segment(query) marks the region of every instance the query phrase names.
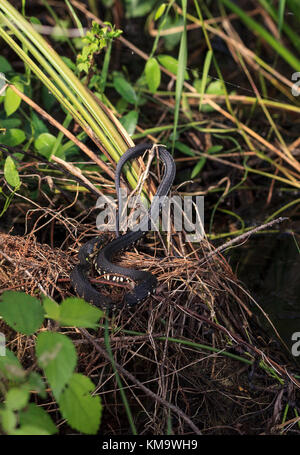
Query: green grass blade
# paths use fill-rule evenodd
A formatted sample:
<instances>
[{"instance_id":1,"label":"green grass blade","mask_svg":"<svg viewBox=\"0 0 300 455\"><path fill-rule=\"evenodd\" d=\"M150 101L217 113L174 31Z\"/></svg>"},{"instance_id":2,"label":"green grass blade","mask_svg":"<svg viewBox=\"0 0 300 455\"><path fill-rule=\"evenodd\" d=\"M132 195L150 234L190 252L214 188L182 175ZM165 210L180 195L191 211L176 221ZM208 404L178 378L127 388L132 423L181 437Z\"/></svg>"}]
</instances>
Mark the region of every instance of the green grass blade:
<instances>
[{"instance_id":1,"label":"green grass blade","mask_svg":"<svg viewBox=\"0 0 300 455\"><path fill-rule=\"evenodd\" d=\"M285 22L283 20L282 26L282 30L289 39L294 46L297 51L299 52L300 46L300 38L298 34ZM268 0L258 0L259 2L272 18L273 20L278 21L278 15L276 9L270 4L269 4Z\"/></svg>"},{"instance_id":2,"label":"green grass blade","mask_svg":"<svg viewBox=\"0 0 300 455\"><path fill-rule=\"evenodd\" d=\"M278 29L280 36L281 34L281 33L284 21L284 17L286 2L286 0L280 0L279 4L278 15Z\"/></svg>"},{"instance_id":3,"label":"green grass blade","mask_svg":"<svg viewBox=\"0 0 300 455\"><path fill-rule=\"evenodd\" d=\"M187 0L182 0L182 5L184 24L184 29L181 36L179 52L178 61L177 77L176 82L175 100L174 123L172 143L172 150L174 150L179 114L181 98L187 62L187 43L186 24L186 20Z\"/></svg>"},{"instance_id":4,"label":"green grass blade","mask_svg":"<svg viewBox=\"0 0 300 455\"><path fill-rule=\"evenodd\" d=\"M212 50L208 50L206 55L203 67L203 70L201 82L200 93L199 110L201 110L202 104L203 96L205 92L205 88L207 84L208 80L208 76L210 68L211 62L213 55L213 54Z\"/></svg>"},{"instance_id":5,"label":"green grass blade","mask_svg":"<svg viewBox=\"0 0 300 455\"><path fill-rule=\"evenodd\" d=\"M219 0L223 3L233 12L238 15L243 22L254 32L256 33L268 43L289 65L297 71L300 71L300 60L297 58L285 47L275 38L261 25L236 5L230 0Z\"/></svg>"},{"instance_id":6,"label":"green grass blade","mask_svg":"<svg viewBox=\"0 0 300 455\"><path fill-rule=\"evenodd\" d=\"M133 435L137 435L137 431L135 426L134 421L125 392L123 388L122 382L116 367L110 343L108 325L108 321L106 317L105 321L104 330L104 339L107 352L110 358L111 364L115 374L117 383L119 388L122 399L128 419Z\"/></svg>"}]
</instances>

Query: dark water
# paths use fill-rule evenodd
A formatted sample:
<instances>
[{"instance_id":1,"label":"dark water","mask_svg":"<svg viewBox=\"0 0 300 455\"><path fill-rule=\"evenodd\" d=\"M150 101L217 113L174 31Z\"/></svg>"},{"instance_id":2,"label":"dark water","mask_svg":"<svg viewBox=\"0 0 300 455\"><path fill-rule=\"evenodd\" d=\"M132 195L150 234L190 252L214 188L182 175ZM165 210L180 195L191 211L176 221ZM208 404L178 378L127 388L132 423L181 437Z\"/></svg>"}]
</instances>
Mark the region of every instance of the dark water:
<instances>
[{"instance_id":1,"label":"dark water","mask_svg":"<svg viewBox=\"0 0 300 455\"><path fill-rule=\"evenodd\" d=\"M239 278L251 292L251 294L257 302L269 316L278 331L280 335L289 347L294 343L291 339L293 332L300 332L300 255L294 238L291 234L281 233L279 234L267 234L254 236L247 241L245 245L236 248L227 253L227 257L233 269ZM260 314L256 310L255 313Z\"/></svg>"}]
</instances>

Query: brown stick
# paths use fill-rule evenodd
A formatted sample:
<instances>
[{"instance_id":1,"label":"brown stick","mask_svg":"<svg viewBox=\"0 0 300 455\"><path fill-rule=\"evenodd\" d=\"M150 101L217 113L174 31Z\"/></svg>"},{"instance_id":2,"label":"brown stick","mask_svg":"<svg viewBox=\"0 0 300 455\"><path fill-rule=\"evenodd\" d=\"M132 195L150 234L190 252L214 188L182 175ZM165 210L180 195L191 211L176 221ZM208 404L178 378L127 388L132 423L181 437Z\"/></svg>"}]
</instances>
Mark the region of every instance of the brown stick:
<instances>
[{"instance_id":1,"label":"brown stick","mask_svg":"<svg viewBox=\"0 0 300 455\"><path fill-rule=\"evenodd\" d=\"M114 172L94 153L83 143L77 139L75 135L74 135L57 121L38 105L32 100L24 94L13 85L8 86L24 101L43 117L50 123L58 129L76 145L87 155L105 172L114 180Z\"/></svg>"},{"instance_id":2,"label":"brown stick","mask_svg":"<svg viewBox=\"0 0 300 455\"><path fill-rule=\"evenodd\" d=\"M246 239L251 235L262 230L270 227L274 225L275 224L280 223L288 219L287 217L280 217L267 223L256 227L245 233L244 233L220 246L213 251L209 253L206 257L199 262L199 265L204 263L213 256L214 256L222 251L235 244L245 240Z\"/></svg>"},{"instance_id":3,"label":"brown stick","mask_svg":"<svg viewBox=\"0 0 300 455\"><path fill-rule=\"evenodd\" d=\"M125 376L129 379L138 387L142 390L156 402L159 402L180 416L184 420L185 420L195 433L196 434L201 434L201 431L199 429L191 420L185 413L171 403L168 402L156 394L146 387L138 380L128 371L116 362L114 362L115 366L120 373ZM77 329L82 333L82 335L90 341L98 352L107 360L110 362L111 361L109 355L94 339L88 332L88 331L82 328Z\"/></svg>"}]
</instances>

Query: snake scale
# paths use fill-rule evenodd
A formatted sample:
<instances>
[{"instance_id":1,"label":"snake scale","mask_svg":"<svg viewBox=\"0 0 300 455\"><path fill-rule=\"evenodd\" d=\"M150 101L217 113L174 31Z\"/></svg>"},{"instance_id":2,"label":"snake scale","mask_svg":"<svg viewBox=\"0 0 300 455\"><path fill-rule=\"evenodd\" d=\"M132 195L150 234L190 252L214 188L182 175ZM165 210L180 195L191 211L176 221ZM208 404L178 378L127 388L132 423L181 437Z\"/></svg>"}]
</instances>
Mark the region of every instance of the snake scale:
<instances>
[{"instance_id":1,"label":"snake scale","mask_svg":"<svg viewBox=\"0 0 300 455\"><path fill-rule=\"evenodd\" d=\"M176 171L175 163L172 156L164 146L158 145L155 147L164 165L164 173L152 203L148 211L134 230L130 230L123 235L119 235L119 214L116 219L116 238L104 246L106 236L97 236L83 245L80 249L78 254L79 262L72 271L70 276L71 282L77 294L85 300L103 309L112 310L125 306L129 307L133 307L146 299L150 294L154 293L157 285L157 280L150 272L142 271L121 267L111 262L111 259L118 253L132 246L145 235L149 227L150 221L155 222L158 218L161 208L161 202L168 194L174 180ZM104 295L92 286L88 277L93 264L99 274L104 276L105 279L114 282L134 281L135 285L133 289L124 296L124 304L115 303L109 296ZM142 155L148 150L152 149L152 144L144 143L128 149L121 157L117 165L115 175L115 182L117 193L118 205L120 208L120 178L124 166L130 159L134 159Z\"/></svg>"}]
</instances>

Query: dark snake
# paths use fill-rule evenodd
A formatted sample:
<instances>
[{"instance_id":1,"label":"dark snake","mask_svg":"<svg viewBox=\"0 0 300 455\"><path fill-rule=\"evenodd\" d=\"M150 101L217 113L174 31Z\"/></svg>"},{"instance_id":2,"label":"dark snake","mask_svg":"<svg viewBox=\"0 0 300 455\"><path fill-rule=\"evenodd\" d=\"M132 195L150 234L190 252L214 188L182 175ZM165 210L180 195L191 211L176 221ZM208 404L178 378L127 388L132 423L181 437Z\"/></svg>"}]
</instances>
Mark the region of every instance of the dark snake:
<instances>
[{"instance_id":1,"label":"dark snake","mask_svg":"<svg viewBox=\"0 0 300 455\"><path fill-rule=\"evenodd\" d=\"M102 294L92 286L88 278L89 273L93 264L100 275L104 275L104 278L113 282L121 282L133 280L136 284L132 291L126 294L124 298L125 306L132 307L142 302L155 291L157 284L157 279L149 272L125 268L115 265L111 261L114 255L132 246L145 235L150 226L150 222L156 222L163 205L163 202L170 190L176 173L176 167L172 156L164 146L158 145L155 148L164 165L164 173L152 203L147 213L134 230L129 231L123 235L119 236L119 213L116 219L116 238L103 247L105 236L97 236L83 245L78 252L79 264L75 266L70 275L71 282L77 294L85 300L103 309L113 310L123 307L124 305L117 304L108 296ZM144 143L128 149L121 157L117 164L115 175L115 183L117 192L118 204L120 209L120 178L124 165L131 159L137 158L153 147L152 144Z\"/></svg>"}]
</instances>

